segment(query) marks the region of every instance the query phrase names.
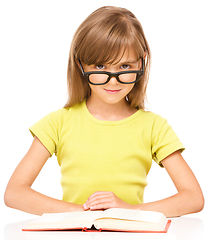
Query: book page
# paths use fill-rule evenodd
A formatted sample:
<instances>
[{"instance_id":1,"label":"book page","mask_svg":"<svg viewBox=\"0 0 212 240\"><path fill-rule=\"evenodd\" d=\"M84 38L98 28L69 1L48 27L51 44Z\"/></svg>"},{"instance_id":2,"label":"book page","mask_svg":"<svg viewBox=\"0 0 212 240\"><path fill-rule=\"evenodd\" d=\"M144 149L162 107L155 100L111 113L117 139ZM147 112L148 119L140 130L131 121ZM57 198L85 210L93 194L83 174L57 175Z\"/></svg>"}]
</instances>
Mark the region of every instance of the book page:
<instances>
[{"instance_id":1,"label":"book page","mask_svg":"<svg viewBox=\"0 0 212 240\"><path fill-rule=\"evenodd\" d=\"M86 211L88 212L83 211L81 212L74 212L56 213L48 213L44 214L39 218L38 218L33 222L57 222L74 221L85 221L92 222L101 215L103 211Z\"/></svg>"},{"instance_id":2,"label":"book page","mask_svg":"<svg viewBox=\"0 0 212 240\"><path fill-rule=\"evenodd\" d=\"M86 227L90 228L92 225L94 220L99 217L102 213L104 211L89 211L85 212L84 211L80 212L76 212L58 213L50 213L44 214L31 222L27 225L25 229L55 229L59 228L63 229L68 228L75 228Z\"/></svg>"},{"instance_id":3,"label":"book page","mask_svg":"<svg viewBox=\"0 0 212 240\"><path fill-rule=\"evenodd\" d=\"M98 219L107 218L112 218L125 220L138 221L153 223L159 223L162 219L166 219L166 218L162 213L150 211L142 211L125 209L117 208L110 208L112 209L105 210L102 214Z\"/></svg>"}]
</instances>

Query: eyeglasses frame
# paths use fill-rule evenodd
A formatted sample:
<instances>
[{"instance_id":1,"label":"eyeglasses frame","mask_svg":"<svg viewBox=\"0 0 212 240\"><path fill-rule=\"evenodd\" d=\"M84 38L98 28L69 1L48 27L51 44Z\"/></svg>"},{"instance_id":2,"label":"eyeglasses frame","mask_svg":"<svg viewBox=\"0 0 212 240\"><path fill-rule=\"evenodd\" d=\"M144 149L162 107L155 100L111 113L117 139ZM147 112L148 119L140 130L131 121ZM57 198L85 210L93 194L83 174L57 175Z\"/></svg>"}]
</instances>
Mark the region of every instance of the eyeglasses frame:
<instances>
[{"instance_id":1,"label":"eyeglasses frame","mask_svg":"<svg viewBox=\"0 0 212 240\"><path fill-rule=\"evenodd\" d=\"M95 85L103 85L108 83L112 77L115 77L118 82L124 84L132 84L138 82L140 79L142 75L143 77L145 65L144 63L144 59L142 57L142 70L132 71L123 71L114 73L105 71L97 71L85 72L84 70L81 62L80 59L78 59L83 76L85 77L90 84ZM106 82L102 83L94 83L90 81L89 76L92 74L104 74L108 75L108 78ZM123 82L119 79L119 75L123 74L127 74L130 73L137 73L136 80L132 82Z\"/></svg>"}]
</instances>

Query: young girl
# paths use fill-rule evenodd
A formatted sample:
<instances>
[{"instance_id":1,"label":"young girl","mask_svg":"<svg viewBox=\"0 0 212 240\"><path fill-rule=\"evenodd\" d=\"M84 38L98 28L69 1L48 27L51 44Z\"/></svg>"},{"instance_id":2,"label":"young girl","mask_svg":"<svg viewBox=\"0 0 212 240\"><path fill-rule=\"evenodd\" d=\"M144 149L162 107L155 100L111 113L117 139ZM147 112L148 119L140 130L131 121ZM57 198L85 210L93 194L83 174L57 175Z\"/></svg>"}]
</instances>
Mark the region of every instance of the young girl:
<instances>
[{"instance_id":1,"label":"young girl","mask_svg":"<svg viewBox=\"0 0 212 240\"><path fill-rule=\"evenodd\" d=\"M193 173L182 157L181 153L184 149L183 145L165 119L151 112L145 111L145 100L150 64L150 50L140 23L132 13L126 9L114 7L102 7L94 12L81 24L76 32L71 45L68 69L68 84L69 98L65 107L49 114L34 125L30 129L34 139L31 147L14 172L8 184L5 194L5 202L7 206L31 213L40 215L44 213L54 212L82 211L115 208L122 208L146 210L150 210L162 212L168 217L178 216L199 211L203 208L204 200L201 189ZM152 163L152 158L167 171L177 189L178 194L162 200L143 204L143 197L144 189L147 184L146 178ZM57 156L62 175L61 182L63 193L63 199L59 200L51 198L33 190L31 186L47 160L53 153Z\"/></svg>"}]
</instances>

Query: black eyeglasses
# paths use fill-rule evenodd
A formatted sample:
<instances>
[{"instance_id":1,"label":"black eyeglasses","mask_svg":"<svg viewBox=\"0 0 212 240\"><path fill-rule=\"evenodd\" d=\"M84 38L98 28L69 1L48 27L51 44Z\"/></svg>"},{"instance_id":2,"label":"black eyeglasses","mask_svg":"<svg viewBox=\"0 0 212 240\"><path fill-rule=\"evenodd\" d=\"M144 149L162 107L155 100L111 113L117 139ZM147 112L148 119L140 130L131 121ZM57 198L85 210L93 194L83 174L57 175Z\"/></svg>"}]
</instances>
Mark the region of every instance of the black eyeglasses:
<instances>
[{"instance_id":1,"label":"black eyeglasses","mask_svg":"<svg viewBox=\"0 0 212 240\"><path fill-rule=\"evenodd\" d=\"M95 85L103 85L109 82L112 77L115 77L119 83L126 84L132 84L138 82L143 74L144 74L144 60L142 57L142 70L136 71L126 71L118 72L114 73L105 71L97 71L85 72L83 68L80 60L78 59L83 76L85 77L90 84Z\"/></svg>"}]
</instances>

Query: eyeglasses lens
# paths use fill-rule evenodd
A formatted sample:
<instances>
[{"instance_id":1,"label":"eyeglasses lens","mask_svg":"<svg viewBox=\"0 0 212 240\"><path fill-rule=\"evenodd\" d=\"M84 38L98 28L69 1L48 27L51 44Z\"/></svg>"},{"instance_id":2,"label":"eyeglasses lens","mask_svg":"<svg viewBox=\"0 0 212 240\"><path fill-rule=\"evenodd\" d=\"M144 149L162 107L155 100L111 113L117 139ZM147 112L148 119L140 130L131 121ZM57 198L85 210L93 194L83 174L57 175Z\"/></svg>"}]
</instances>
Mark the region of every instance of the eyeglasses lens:
<instances>
[{"instance_id":1,"label":"eyeglasses lens","mask_svg":"<svg viewBox=\"0 0 212 240\"><path fill-rule=\"evenodd\" d=\"M109 76L106 74L91 74L89 77L90 82L94 83L95 84L99 84L104 83L108 80ZM137 74L135 73L126 73L124 74L120 74L118 77L121 82L126 82L126 83L130 82L134 82L136 79Z\"/></svg>"}]
</instances>

